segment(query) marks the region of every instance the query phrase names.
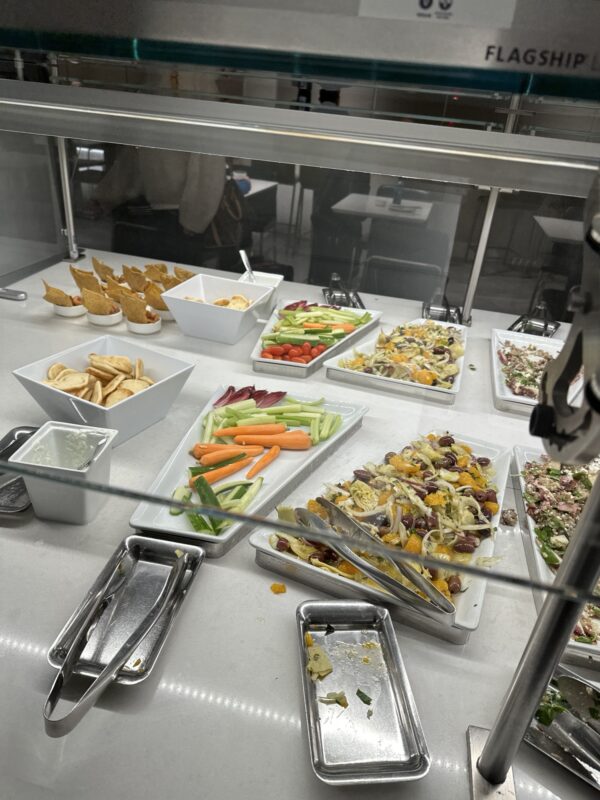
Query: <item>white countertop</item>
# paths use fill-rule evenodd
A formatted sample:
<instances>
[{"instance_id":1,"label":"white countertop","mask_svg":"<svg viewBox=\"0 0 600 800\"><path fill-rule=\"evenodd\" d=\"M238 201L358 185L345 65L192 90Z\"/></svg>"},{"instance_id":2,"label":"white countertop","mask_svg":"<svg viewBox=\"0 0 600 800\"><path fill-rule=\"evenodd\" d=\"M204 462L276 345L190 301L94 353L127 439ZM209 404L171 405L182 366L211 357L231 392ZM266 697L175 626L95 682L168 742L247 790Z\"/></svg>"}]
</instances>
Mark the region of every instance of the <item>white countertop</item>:
<instances>
[{"instance_id":1,"label":"white countertop","mask_svg":"<svg viewBox=\"0 0 600 800\"><path fill-rule=\"evenodd\" d=\"M254 551L243 541L224 557L204 563L153 674L139 686L110 688L70 736L56 741L45 736L41 710L55 673L46 660L46 651L122 537L131 532L127 524L135 504L111 496L96 521L80 528L31 520L14 528L0 522L0 797L4 800L144 800L155 799L335 800L344 794L355 798L466 799L468 795L466 733L468 724L490 727L536 616L530 591L489 584L480 626L464 647L443 643L409 628L395 627L432 757L431 773L422 782L337 790L320 783L311 771L305 734L294 610L302 600L325 595L288 580L286 594L274 596L268 586L278 578L254 565ZM477 370L467 369L455 407L430 406L420 401L375 394L325 380L323 369L306 381L286 381L318 396L363 401L372 408L357 436L368 442L370 432L388 427L391 445L404 443L408 428L440 423L449 429L500 444L528 444L527 419L498 413L492 405L489 354L490 330L513 321L509 315L474 311L465 361ZM112 483L145 490L218 383L272 385L277 380L252 374L249 355L260 331L258 327L235 347L182 337L174 323L165 323L160 334L142 339L142 343L194 361L198 364L166 419L113 451ZM51 283L69 287L70 279L64 262L16 284L30 293L26 302L0 301L2 434L18 424L42 425L45 414L9 374L14 368L102 333L84 320L57 318L42 300L41 275ZM519 752L516 777L519 798L596 798L591 789L524 745ZM366 307L383 310L386 324L420 316L418 303L365 295ZM498 543L503 569L527 574L520 532L500 532ZM279 297L283 299L319 298L317 288L283 283ZM122 259L107 253L94 253L118 268ZM126 263L142 265L145 261L127 256ZM130 337L123 326L109 332ZM338 453L336 470L343 470L343 455ZM91 250L79 266L89 266Z\"/></svg>"}]
</instances>

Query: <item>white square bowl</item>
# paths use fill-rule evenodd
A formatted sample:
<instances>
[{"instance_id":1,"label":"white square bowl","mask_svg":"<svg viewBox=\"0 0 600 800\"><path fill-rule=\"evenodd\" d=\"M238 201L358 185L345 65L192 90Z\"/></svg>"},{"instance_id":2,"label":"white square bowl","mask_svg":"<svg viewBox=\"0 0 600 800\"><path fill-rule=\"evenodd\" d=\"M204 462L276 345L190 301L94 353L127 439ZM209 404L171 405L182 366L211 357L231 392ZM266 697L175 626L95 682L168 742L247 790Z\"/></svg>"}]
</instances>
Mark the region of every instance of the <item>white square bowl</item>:
<instances>
[{"instance_id":1,"label":"white square bowl","mask_svg":"<svg viewBox=\"0 0 600 800\"><path fill-rule=\"evenodd\" d=\"M267 300L260 303L260 312L266 317L270 316L277 302L279 291L279 287L284 278L283 275L267 273L257 271L253 271L256 284L268 287L273 287L273 292ZM237 281L245 284L251 283L248 273L246 271Z\"/></svg>"},{"instance_id":2,"label":"white square bowl","mask_svg":"<svg viewBox=\"0 0 600 800\"><path fill-rule=\"evenodd\" d=\"M48 421L15 453L10 457L9 461L34 467L47 475L51 480L25 475L23 479L35 513L38 518L74 524L86 524L94 518L106 500L102 493L90 491L59 481L71 478L105 485L109 484L112 441L116 438L118 432L114 430ZM64 463L65 449L70 457L67 463L72 462L75 455L75 466L57 466L40 463L40 447L44 449L52 464ZM82 433L87 436L79 453L73 453L73 444L67 440ZM92 460L84 469L78 468L86 459L93 456ZM98 441L104 436L107 440L94 452Z\"/></svg>"},{"instance_id":3,"label":"white square bowl","mask_svg":"<svg viewBox=\"0 0 600 800\"><path fill-rule=\"evenodd\" d=\"M199 274L161 294L184 335L230 344L236 343L251 330L266 308L274 288L258 284L246 283L241 288L239 280L211 276L203 274ZM251 301L250 307L243 311L212 305L215 299L242 294ZM185 300L186 296L198 297L204 301L200 303L192 300Z\"/></svg>"},{"instance_id":4,"label":"white square bowl","mask_svg":"<svg viewBox=\"0 0 600 800\"><path fill-rule=\"evenodd\" d=\"M113 446L120 444L163 418L178 395L195 365L160 353L134 342L109 335L105 335L31 363L14 371L14 375L52 420L113 429L120 432L113 442ZM124 355L133 360L142 358L147 375L155 380L155 384L111 407L106 408L68 394L43 383L50 365L59 362L75 369L83 370L89 366L88 355L93 352L102 355Z\"/></svg>"}]
</instances>

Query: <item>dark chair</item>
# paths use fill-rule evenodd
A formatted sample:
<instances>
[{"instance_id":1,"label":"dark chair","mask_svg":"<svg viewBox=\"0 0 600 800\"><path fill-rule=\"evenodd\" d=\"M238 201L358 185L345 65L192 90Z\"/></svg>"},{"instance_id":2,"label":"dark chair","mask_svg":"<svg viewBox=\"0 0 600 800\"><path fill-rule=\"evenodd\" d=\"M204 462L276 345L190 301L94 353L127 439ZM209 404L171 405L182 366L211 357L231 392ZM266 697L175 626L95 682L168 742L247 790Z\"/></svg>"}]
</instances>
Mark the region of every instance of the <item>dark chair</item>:
<instances>
[{"instance_id":1,"label":"dark chair","mask_svg":"<svg viewBox=\"0 0 600 800\"><path fill-rule=\"evenodd\" d=\"M423 301L430 301L438 297L443 297L446 282L446 278L441 267L435 264L381 256L372 256L367 259L361 287L361 291L370 293Z\"/></svg>"}]
</instances>

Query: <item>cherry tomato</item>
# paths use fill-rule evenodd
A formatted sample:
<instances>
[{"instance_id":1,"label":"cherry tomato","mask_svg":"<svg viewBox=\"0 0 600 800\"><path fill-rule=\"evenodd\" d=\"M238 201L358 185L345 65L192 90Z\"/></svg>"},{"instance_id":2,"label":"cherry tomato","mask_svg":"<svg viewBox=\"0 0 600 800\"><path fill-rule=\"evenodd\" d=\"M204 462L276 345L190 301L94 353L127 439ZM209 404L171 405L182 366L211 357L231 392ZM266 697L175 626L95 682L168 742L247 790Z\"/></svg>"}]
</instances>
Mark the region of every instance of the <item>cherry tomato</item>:
<instances>
[{"instance_id":1,"label":"cherry tomato","mask_svg":"<svg viewBox=\"0 0 600 800\"><path fill-rule=\"evenodd\" d=\"M284 352L287 353L292 349L292 345L288 343L282 345L283 349Z\"/></svg>"},{"instance_id":2,"label":"cherry tomato","mask_svg":"<svg viewBox=\"0 0 600 800\"><path fill-rule=\"evenodd\" d=\"M323 344L318 344L316 347L316 348L319 352L319 354L323 353L327 348L327 346Z\"/></svg>"},{"instance_id":3,"label":"cherry tomato","mask_svg":"<svg viewBox=\"0 0 600 800\"><path fill-rule=\"evenodd\" d=\"M296 363L305 364L305 362L303 358L301 357L293 357L289 359L291 362Z\"/></svg>"},{"instance_id":4,"label":"cherry tomato","mask_svg":"<svg viewBox=\"0 0 600 800\"><path fill-rule=\"evenodd\" d=\"M283 346L273 345L269 346L266 350L276 356L280 356L281 355L285 352Z\"/></svg>"},{"instance_id":5,"label":"cherry tomato","mask_svg":"<svg viewBox=\"0 0 600 800\"><path fill-rule=\"evenodd\" d=\"M302 355L302 351L301 348L295 347L288 351L288 355L292 358L296 358Z\"/></svg>"},{"instance_id":6,"label":"cherry tomato","mask_svg":"<svg viewBox=\"0 0 600 800\"><path fill-rule=\"evenodd\" d=\"M317 347L312 347L310 353L313 358L315 358L320 355L321 351L319 351Z\"/></svg>"},{"instance_id":7,"label":"cherry tomato","mask_svg":"<svg viewBox=\"0 0 600 800\"><path fill-rule=\"evenodd\" d=\"M272 354L266 351L262 351L261 353L261 357L264 358L269 359L273 359L274 357Z\"/></svg>"},{"instance_id":8,"label":"cherry tomato","mask_svg":"<svg viewBox=\"0 0 600 800\"><path fill-rule=\"evenodd\" d=\"M305 342L302 346L302 350L304 355L306 355L310 354L311 348L311 346L309 342Z\"/></svg>"},{"instance_id":9,"label":"cherry tomato","mask_svg":"<svg viewBox=\"0 0 600 800\"><path fill-rule=\"evenodd\" d=\"M302 361L306 364L310 363L312 360L312 356L308 355L304 355L300 357L301 362Z\"/></svg>"}]
</instances>

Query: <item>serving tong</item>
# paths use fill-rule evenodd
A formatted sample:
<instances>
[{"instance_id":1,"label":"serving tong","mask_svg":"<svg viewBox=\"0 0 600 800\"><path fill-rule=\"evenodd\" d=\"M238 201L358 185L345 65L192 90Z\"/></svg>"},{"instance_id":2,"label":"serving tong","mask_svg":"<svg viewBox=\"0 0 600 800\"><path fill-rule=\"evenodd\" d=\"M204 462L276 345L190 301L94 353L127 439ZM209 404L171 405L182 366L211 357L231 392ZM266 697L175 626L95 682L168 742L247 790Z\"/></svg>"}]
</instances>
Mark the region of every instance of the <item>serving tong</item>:
<instances>
[{"instance_id":1,"label":"serving tong","mask_svg":"<svg viewBox=\"0 0 600 800\"><path fill-rule=\"evenodd\" d=\"M153 540L132 536L124 540L98 577L82 603L64 627L49 654L49 662L60 667L45 703L43 715L46 734L52 737L61 737L72 731L113 680L126 683L138 682L149 675L152 663L131 672L131 679L123 674L129 671L128 661L160 621L164 634L153 646L152 657L156 658L181 602L203 558L203 551L199 548L165 542L155 542L163 550L150 552ZM111 624L120 625L114 618L117 606L138 562L145 557L157 558L157 563L170 564L168 576L148 611L105 665L91 665L91 672L81 665L80 659L102 617L107 621L106 635L110 636ZM58 718L52 717L64 688L74 674L94 675L93 681L67 714ZM162 554L170 549L173 557L169 563Z\"/></svg>"},{"instance_id":2,"label":"serving tong","mask_svg":"<svg viewBox=\"0 0 600 800\"><path fill-rule=\"evenodd\" d=\"M294 509L296 518L301 525L317 530L321 530L339 537L335 542L327 541L327 545L340 556L387 590L391 596L391 601L398 605L408 605L427 616L450 625L454 624L455 609L453 604L426 578L409 565L390 561L427 599L403 584L353 551L340 534L340 532L348 538L353 539L356 545L360 545L360 539L366 536L381 544L377 537L329 500L320 497L316 500L328 513L329 523L317 515L303 508Z\"/></svg>"}]
</instances>

